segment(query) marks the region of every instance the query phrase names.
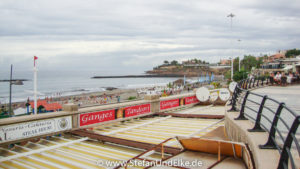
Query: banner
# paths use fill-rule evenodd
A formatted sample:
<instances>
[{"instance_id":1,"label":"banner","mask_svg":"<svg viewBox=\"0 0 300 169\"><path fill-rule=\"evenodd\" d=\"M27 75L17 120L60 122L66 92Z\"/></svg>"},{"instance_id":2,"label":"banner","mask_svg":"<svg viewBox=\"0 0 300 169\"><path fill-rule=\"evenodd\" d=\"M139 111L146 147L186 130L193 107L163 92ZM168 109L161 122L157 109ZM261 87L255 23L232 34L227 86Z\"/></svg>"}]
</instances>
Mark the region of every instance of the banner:
<instances>
[{"instance_id":1,"label":"banner","mask_svg":"<svg viewBox=\"0 0 300 169\"><path fill-rule=\"evenodd\" d=\"M162 110L172 108L180 106L179 105L179 99L173 99L175 100L171 100L161 101L160 104L160 110Z\"/></svg>"},{"instance_id":2,"label":"banner","mask_svg":"<svg viewBox=\"0 0 300 169\"><path fill-rule=\"evenodd\" d=\"M145 105L140 105L128 107L125 108L125 117L137 116L138 115L149 113L151 112L151 105L149 104L143 104Z\"/></svg>"},{"instance_id":3,"label":"banner","mask_svg":"<svg viewBox=\"0 0 300 169\"><path fill-rule=\"evenodd\" d=\"M80 126L82 126L94 124L103 122L113 120L115 119L115 110L113 109L114 110L109 110L96 112L81 114L79 116L79 122Z\"/></svg>"},{"instance_id":4,"label":"banner","mask_svg":"<svg viewBox=\"0 0 300 169\"><path fill-rule=\"evenodd\" d=\"M192 96L190 97L185 97L185 105L196 103L199 103L199 101L196 96Z\"/></svg>"},{"instance_id":5,"label":"banner","mask_svg":"<svg viewBox=\"0 0 300 169\"><path fill-rule=\"evenodd\" d=\"M40 120L29 122L14 124L0 127L0 142L11 141L28 138L46 134L72 129L72 117L70 116L64 116L64 117L48 119Z\"/></svg>"}]
</instances>

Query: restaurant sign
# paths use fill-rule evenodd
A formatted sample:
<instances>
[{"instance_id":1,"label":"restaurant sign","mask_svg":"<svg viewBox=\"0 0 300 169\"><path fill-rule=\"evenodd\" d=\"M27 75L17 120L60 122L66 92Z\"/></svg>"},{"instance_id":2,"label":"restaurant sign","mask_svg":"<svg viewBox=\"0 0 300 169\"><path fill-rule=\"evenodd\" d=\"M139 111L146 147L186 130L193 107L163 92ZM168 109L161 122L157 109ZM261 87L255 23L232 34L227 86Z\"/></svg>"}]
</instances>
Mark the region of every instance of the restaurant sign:
<instances>
[{"instance_id":1,"label":"restaurant sign","mask_svg":"<svg viewBox=\"0 0 300 169\"><path fill-rule=\"evenodd\" d=\"M190 97L185 97L185 105L197 103L199 103L199 101L196 96L192 96Z\"/></svg>"},{"instance_id":2,"label":"restaurant sign","mask_svg":"<svg viewBox=\"0 0 300 169\"><path fill-rule=\"evenodd\" d=\"M151 105L149 104L142 104L144 105L139 105L128 107L125 108L125 117L137 116L138 115L149 113L151 112Z\"/></svg>"},{"instance_id":3,"label":"restaurant sign","mask_svg":"<svg viewBox=\"0 0 300 169\"><path fill-rule=\"evenodd\" d=\"M80 126L84 126L88 125L95 124L107 121L114 120L115 118L115 111L114 109L112 110L108 110L95 112L80 114L79 117L79 122Z\"/></svg>"},{"instance_id":4,"label":"restaurant sign","mask_svg":"<svg viewBox=\"0 0 300 169\"><path fill-rule=\"evenodd\" d=\"M179 99L173 99L175 100L171 100L161 101L160 104L160 110L168 109L176 107L180 106L179 105Z\"/></svg>"},{"instance_id":5,"label":"restaurant sign","mask_svg":"<svg viewBox=\"0 0 300 169\"><path fill-rule=\"evenodd\" d=\"M72 129L72 117L70 116L64 116L64 117L48 119L34 121L15 124L10 125L0 126L0 143L2 142L11 141L28 138L46 134L63 131Z\"/></svg>"}]
</instances>

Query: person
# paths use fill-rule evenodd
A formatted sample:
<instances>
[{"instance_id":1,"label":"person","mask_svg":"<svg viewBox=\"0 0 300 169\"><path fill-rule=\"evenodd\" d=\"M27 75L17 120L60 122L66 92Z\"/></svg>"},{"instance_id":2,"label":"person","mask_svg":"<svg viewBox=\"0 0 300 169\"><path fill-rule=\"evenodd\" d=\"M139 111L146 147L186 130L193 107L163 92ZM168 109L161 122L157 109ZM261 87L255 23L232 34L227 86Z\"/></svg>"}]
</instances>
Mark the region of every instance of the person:
<instances>
[{"instance_id":1,"label":"person","mask_svg":"<svg viewBox=\"0 0 300 169\"><path fill-rule=\"evenodd\" d=\"M284 72L282 72L281 75L281 81L280 79L281 83L281 86L286 86L287 84L287 78Z\"/></svg>"},{"instance_id":2,"label":"person","mask_svg":"<svg viewBox=\"0 0 300 169\"><path fill-rule=\"evenodd\" d=\"M297 70L295 76L295 80L298 84L300 82L300 78L299 73Z\"/></svg>"},{"instance_id":3,"label":"person","mask_svg":"<svg viewBox=\"0 0 300 169\"><path fill-rule=\"evenodd\" d=\"M289 74L287 78L287 83L290 84L291 84L293 79L293 75L292 72L289 72Z\"/></svg>"},{"instance_id":4,"label":"person","mask_svg":"<svg viewBox=\"0 0 300 169\"><path fill-rule=\"evenodd\" d=\"M281 82L281 76L280 72L277 72L276 76L274 78L275 82L278 84L282 83Z\"/></svg>"},{"instance_id":5,"label":"person","mask_svg":"<svg viewBox=\"0 0 300 169\"><path fill-rule=\"evenodd\" d=\"M270 74L269 81L270 79L270 84L273 85L274 83L274 79L275 81L274 77L275 79L274 74L272 71Z\"/></svg>"},{"instance_id":6,"label":"person","mask_svg":"<svg viewBox=\"0 0 300 169\"><path fill-rule=\"evenodd\" d=\"M117 98L118 103L120 103L120 95L118 95Z\"/></svg>"}]
</instances>

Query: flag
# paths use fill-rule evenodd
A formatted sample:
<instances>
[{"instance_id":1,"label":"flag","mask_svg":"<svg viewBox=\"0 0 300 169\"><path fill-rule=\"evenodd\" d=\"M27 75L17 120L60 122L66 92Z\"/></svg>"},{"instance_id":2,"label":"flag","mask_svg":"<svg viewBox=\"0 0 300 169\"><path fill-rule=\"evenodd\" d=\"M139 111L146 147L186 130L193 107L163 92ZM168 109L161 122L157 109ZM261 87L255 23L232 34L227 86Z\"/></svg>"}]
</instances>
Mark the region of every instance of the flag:
<instances>
[{"instance_id":1,"label":"flag","mask_svg":"<svg viewBox=\"0 0 300 169\"><path fill-rule=\"evenodd\" d=\"M34 56L34 67L35 65L35 61L39 58L36 56Z\"/></svg>"}]
</instances>

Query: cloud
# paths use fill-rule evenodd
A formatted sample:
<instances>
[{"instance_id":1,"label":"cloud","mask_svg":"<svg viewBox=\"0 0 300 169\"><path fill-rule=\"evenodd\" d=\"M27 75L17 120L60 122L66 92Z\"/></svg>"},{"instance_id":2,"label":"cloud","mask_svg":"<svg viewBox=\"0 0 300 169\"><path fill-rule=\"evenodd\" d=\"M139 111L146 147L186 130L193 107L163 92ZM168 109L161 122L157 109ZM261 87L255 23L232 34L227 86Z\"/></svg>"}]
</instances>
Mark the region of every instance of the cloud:
<instances>
[{"instance_id":1,"label":"cloud","mask_svg":"<svg viewBox=\"0 0 300 169\"><path fill-rule=\"evenodd\" d=\"M293 0L288 2L281 0L252 1L220 0L209 0L204 1L192 0L188 1L172 0L161 1L157 0L150 1L130 0L89 0L85 1L75 0L60 1L56 0L47 0L43 1L33 0L0 1L0 70L7 69L11 63L21 70L27 70L32 69L32 57L35 55L39 56L39 63L40 69L83 70L106 71L110 73L126 72L133 73L140 73L161 63L165 60L177 60L181 61L185 59L197 58L211 62L216 62L222 58L228 58L233 55L238 56L245 54L273 53L277 50L295 48L299 47L300 30L296 28L300 27L300 2ZM233 29L230 31L230 21L227 15L232 12L236 15L233 19ZM242 40L239 44L238 39Z\"/></svg>"}]
</instances>

